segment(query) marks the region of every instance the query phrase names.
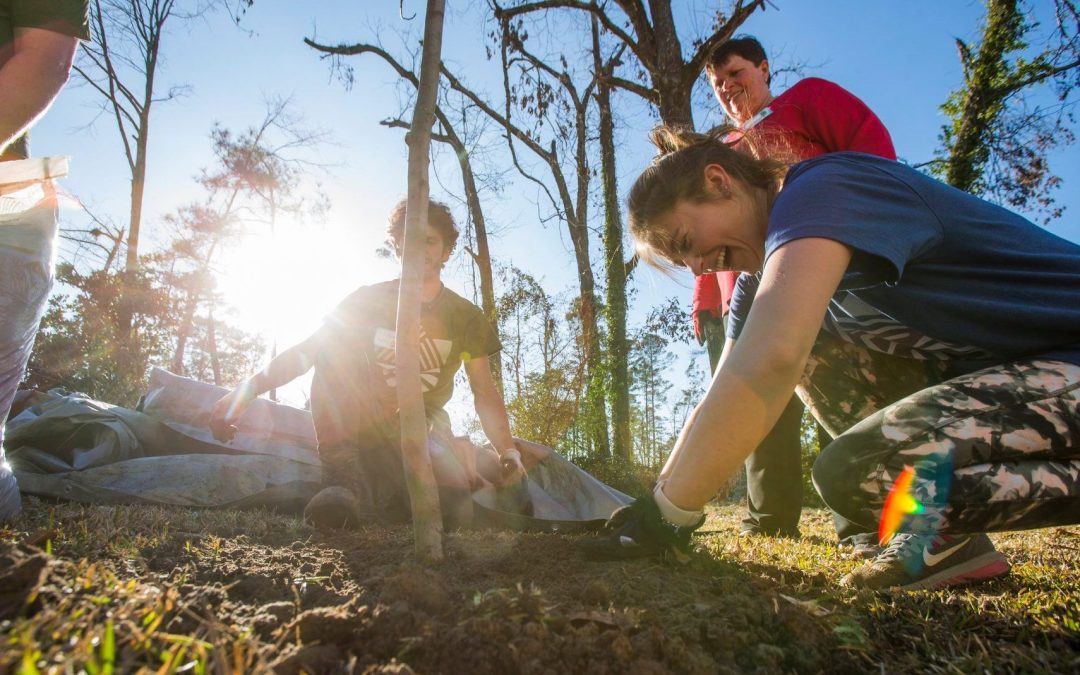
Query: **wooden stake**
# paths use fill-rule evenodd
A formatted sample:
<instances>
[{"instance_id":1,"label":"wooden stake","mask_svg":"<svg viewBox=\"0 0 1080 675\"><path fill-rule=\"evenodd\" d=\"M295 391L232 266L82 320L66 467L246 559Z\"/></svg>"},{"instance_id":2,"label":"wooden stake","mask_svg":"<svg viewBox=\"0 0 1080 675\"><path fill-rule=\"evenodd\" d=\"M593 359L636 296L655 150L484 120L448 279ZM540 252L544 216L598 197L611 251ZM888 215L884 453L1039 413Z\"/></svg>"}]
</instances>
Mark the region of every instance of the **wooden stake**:
<instances>
[{"instance_id":1,"label":"wooden stake","mask_svg":"<svg viewBox=\"0 0 1080 675\"><path fill-rule=\"evenodd\" d=\"M423 48L417 99L410 130L406 138L409 149L407 206L396 330L396 357L397 391L400 414L402 453L412 512L415 551L420 560L435 561L442 559L442 520L437 488L428 449L427 422L421 387L419 360L420 313L423 276L424 243L429 199L429 150L439 83L444 9L444 0L428 0L425 20Z\"/></svg>"}]
</instances>

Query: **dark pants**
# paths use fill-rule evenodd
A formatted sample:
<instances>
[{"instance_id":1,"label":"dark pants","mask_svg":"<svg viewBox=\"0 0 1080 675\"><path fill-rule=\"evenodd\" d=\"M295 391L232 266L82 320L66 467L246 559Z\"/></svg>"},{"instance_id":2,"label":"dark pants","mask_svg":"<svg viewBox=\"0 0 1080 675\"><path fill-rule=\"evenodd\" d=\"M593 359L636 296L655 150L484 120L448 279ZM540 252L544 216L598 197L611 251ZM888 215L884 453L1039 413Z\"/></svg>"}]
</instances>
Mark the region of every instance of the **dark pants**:
<instances>
[{"instance_id":1,"label":"dark pants","mask_svg":"<svg viewBox=\"0 0 1080 675\"><path fill-rule=\"evenodd\" d=\"M324 468L324 486L339 486L348 488L357 499L363 512L378 521L391 523L406 522L411 518L411 504L405 479L399 434L395 431L376 441L367 433L353 442L319 445L319 455ZM452 450L452 441L449 433L439 429L430 428L428 446L436 478L444 526L448 529L470 526L473 518L471 491L463 468Z\"/></svg>"},{"instance_id":2,"label":"dark pants","mask_svg":"<svg viewBox=\"0 0 1080 675\"><path fill-rule=\"evenodd\" d=\"M947 372L944 364L891 357L822 335L813 349L799 392L818 420L837 437L820 455L813 469L814 483L828 507L867 530L876 529L888 493L903 470L913 468L912 496L923 506L922 511L906 517L901 529L919 533L977 533L1080 523L1080 367L1060 361L1023 360L957 374L955 367Z\"/></svg>"},{"instance_id":3,"label":"dark pants","mask_svg":"<svg viewBox=\"0 0 1080 675\"><path fill-rule=\"evenodd\" d=\"M797 396L793 396L774 428L745 462L748 515L741 521L744 529L754 528L770 533L797 534L802 505L803 479L802 475L801 422L804 406ZM711 367L715 370L725 342L723 319L701 315ZM838 533L843 537L863 531L857 528L852 529L847 521L837 521Z\"/></svg>"},{"instance_id":4,"label":"dark pants","mask_svg":"<svg viewBox=\"0 0 1080 675\"><path fill-rule=\"evenodd\" d=\"M383 522L404 522L412 516L401 451L400 423L398 414L387 406L366 383L373 383L382 375L371 368L357 370L356 378L350 384L348 396L341 396L336 399L341 408L331 419L347 420L348 429L315 429L320 440L318 449L324 475L324 486L342 486L352 491L364 512ZM448 416L443 410L430 410L428 414L428 449L438 487L444 524L448 529L469 526L472 520L472 501L468 472L453 451L453 437Z\"/></svg>"},{"instance_id":5,"label":"dark pants","mask_svg":"<svg viewBox=\"0 0 1080 675\"><path fill-rule=\"evenodd\" d=\"M801 423L804 406L798 398L793 396L775 426L754 452L745 461L748 515L742 521L743 529L755 527L767 532L796 535L802 506L803 490L801 446Z\"/></svg>"}]
</instances>

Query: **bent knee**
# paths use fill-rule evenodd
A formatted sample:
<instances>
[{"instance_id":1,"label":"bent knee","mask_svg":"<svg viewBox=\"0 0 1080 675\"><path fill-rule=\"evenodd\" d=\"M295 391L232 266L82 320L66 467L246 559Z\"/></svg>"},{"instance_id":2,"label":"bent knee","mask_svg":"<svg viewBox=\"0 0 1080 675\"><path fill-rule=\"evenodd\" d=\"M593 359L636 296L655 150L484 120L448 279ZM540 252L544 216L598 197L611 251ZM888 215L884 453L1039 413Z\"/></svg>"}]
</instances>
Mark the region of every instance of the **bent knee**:
<instances>
[{"instance_id":1,"label":"bent knee","mask_svg":"<svg viewBox=\"0 0 1080 675\"><path fill-rule=\"evenodd\" d=\"M847 506L858 496L862 496L860 488L873 464L877 464L877 459L867 455L865 447L857 435L847 436L842 434L823 448L812 469L812 479L815 487L824 502L834 511L843 512L849 510Z\"/></svg>"}]
</instances>

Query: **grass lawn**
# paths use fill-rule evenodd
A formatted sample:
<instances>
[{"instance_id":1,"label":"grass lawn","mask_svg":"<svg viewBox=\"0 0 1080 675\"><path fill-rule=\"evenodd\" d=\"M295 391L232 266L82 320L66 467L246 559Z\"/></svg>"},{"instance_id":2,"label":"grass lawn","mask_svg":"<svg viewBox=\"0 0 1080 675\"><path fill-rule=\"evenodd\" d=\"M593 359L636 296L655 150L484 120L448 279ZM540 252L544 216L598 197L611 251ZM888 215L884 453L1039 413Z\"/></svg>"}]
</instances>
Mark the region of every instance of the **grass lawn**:
<instances>
[{"instance_id":1,"label":"grass lawn","mask_svg":"<svg viewBox=\"0 0 1080 675\"><path fill-rule=\"evenodd\" d=\"M27 499L23 517L0 533L0 672L274 672L564 673L887 672L1080 672L1080 527L994 535L993 540L1014 564L1009 578L952 591L877 593L841 590L836 582L855 565L832 544L829 514L816 508L804 511L800 541L736 537L739 508L713 507L691 561L684 565L652 561L586 562L575 547L581 535L470 532L448 535L446 561L427 568L414 563L408 527L369 527L357 532L318 533L294 518L261 511L204 511L143 506L86 506Z\"/></svg>"}]
</instances>

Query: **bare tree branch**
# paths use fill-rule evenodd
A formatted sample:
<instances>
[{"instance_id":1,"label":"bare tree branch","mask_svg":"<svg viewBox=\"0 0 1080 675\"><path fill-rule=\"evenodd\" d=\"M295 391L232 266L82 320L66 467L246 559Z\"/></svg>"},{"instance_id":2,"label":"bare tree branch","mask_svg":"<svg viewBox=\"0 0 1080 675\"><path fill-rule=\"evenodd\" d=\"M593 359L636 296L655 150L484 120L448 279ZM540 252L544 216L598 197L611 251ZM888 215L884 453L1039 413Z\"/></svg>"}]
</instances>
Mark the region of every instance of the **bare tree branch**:
<instances>
[{"instance_id":1,"label":"bare tree branch","mask_svg":"<svg viewBox=\"0 0 1080 675\"><path fill-rule=\"evenodd\" d=\"M647 101L655 103L659 97L659 92L654 88L647 87L636 82L634 82L618 77L611 77L609 80L613 87L617 87L626 90L639 96Z\"/></svg>"},{"instance_id":2,"label":"bare tree branch","mask_svg":"<svg viewBox=\"0 0 1080 675\"><path fill-rule=\"evenodd\" d=\"M577 9L589 12L597 17L605 29L630 46L631 50L637 52L638 42L620 27L594 2L585 2L581 0L541 0L504 8L500 6L494 1L493 6L496 18L501 21L511 19L518 16L546 9L563 8Z\"/></svg>"},{"instance_id":3,"label":"bare tree branch","mask_svg":"<svg viewBox=\"0 0 1080 675\"><path fill-rule=\"evenodd\" d=\"M1011 93L1031 85L1041 82L1061 73L1080 67L1080 59L1060 66L1047 69L1043 71L1022 79L1010 82L1005 86L998 89L999 95L1005 97Z\"/></svg>"},{"instance_id":4,"label":"bare tree branch","mask_svg":"<svg viewBox=\"0 0 1080 675\"><path fill-rule=\"evenodd\" d=\"M702 42L688 62L684 70L684 78L692 83L700 74L712 52L721 44L729 39L739 27L752 13L765 6L767 0L753 0L748 4L744 6L743 1L739 0L731 15L720 30L716 31Z\"/></svg>"}]
</instances>

